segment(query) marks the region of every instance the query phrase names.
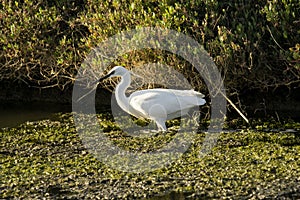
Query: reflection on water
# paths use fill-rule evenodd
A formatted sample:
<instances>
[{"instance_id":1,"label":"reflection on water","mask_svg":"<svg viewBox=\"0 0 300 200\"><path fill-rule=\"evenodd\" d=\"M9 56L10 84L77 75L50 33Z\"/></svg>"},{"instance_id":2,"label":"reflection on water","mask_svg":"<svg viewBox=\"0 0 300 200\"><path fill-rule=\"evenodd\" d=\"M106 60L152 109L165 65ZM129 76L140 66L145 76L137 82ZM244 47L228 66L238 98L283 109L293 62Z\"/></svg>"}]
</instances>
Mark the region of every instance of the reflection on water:
<instances>
[{"instance_id":1,"label":"reflection on water","mask_svg":"<svg viewBox=\"0 0 300 200\"><path fill-rule=\"evenodd\" d=\"M44 103L37 102L33 103L5 103L0 104L0 128L9 127L13 127L18 126L18 125L27 121L33 121L45 119L49 119L50 118L56 113L62 112L63 113L67 112L71 112L71 105L65 105L53 103Z\"/></svg>"}]
</instances>

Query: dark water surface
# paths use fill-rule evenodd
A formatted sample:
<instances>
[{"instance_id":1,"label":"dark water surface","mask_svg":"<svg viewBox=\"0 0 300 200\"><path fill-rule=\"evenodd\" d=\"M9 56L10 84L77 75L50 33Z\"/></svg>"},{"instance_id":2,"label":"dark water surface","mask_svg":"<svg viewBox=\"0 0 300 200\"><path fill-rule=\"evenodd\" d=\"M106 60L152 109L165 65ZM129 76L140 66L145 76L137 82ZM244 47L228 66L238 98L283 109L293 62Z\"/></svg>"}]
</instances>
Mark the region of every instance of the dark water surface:
<instances>
[{"instance_id":1,"label":"dark water surface","mask_svg":"<svg viewBox=\"0 0 300 200\"><path fill-rule=\"evenodd\" d=\"M0 128L11 127L19 126L18 125L27 121L35 121L44 119L48 119L54 116L55 113L64 113L73 111L71 105L66 104L48 103L41 102L27 103L19 103L11 102L7 103L0 103Z\"/></svg>"}]
</instances>

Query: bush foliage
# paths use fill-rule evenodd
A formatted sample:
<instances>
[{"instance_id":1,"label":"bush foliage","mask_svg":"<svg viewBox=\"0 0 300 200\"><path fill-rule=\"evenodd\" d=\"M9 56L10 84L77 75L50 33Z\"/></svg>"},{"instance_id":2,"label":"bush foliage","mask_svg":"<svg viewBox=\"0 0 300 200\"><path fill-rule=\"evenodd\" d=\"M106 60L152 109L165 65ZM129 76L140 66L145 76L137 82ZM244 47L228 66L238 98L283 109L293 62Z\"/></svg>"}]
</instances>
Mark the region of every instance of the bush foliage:
<instances>
[{"instance_id":1,"label":"bush foliage","mask_svg":"<svg viewBox=\"0 0 300 200\"><path fill-rule=\"evenodd\" d=\"M273 89L279 86L288 86L299 87L300 65L300 34L299 26L300 1L294 0L232 1L234 0L224 1L208 0L180 1L166 0L156 1L152 0L143 2L136 0L109 0L105 1L95 0L54 0L27 0L21 1L3 0L0 6L0 33L0 80L21 81L31 86L42 87L57 87L64 89L66 85L72 84L78 68L90 50L102 41L121 31L135 28L148 26L168 28L187 34L202 44L212 57L222 73L229 94L235 94L245 90L260 89ZM165 52L148 49L143 51L129 53L115 62L129 66L134 66L141 62L157 62L166 63L189 73L189 64L170 54Z\"/></svg>"}]
</instances>

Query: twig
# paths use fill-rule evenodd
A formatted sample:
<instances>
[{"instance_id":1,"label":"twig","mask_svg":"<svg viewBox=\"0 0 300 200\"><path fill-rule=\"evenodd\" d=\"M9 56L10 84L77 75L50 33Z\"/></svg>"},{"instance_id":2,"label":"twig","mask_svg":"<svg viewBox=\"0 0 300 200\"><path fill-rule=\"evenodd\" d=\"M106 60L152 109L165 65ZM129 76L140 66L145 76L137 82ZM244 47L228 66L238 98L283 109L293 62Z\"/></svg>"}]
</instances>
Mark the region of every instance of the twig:
<instances>
[{"instance_id":1,"label":"twig","mask_svg":"<svg viewBox=\"0 0 300 200\"><path fill-rule=\"evenodd\" d=\"M267 24L267 28L272 38L276 44L279 48L285 51L279 44L274 37L268 25Z\"/></svg>"},{"instance_id":2,"label":"twig","mask_svg":"<svg viewBox=\"0 0 300 200\"><path fill-rule=\"evenodd\" d=\"M220 86L218 87L214 87L218 89L218 91L230 104L238 113L249 125L249 120L247 118L237 107L222 91L220 88ZM206 79L211 83L209 84L215 85L210 79Z\"/></svg>"},{"instance_id":3,"label":"twig","mask_svg":"<svg viewBox=\"0 0 300 200\"><path fill-rule=\"evenodd\" d=\"M220 92L222 95L231 105L239 114L248 124L249 122L249 121L246 117L235 105L224 93L220 91Z\"/></svg>"}]
</instances>

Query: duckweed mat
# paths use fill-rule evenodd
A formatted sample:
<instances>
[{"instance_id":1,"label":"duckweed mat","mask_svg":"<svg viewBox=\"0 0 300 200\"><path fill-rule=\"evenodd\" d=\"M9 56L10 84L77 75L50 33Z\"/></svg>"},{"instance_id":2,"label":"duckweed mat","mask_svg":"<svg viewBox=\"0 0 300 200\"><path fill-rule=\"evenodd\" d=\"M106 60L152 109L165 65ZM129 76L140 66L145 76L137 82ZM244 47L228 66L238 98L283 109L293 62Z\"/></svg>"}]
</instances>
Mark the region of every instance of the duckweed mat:
<instances>
[{"instance_id":1,"label":"duckweed mat","mask_svg":"<svg viewBox=\"0 0 300 200\"><path fill-rule=\"evenodd\" d=\"M252 198L257 199L272 198L293 199L300 198L300 142L299 123L291 124L292 131L277 130L267 131L244 129L237 131L229 131L221 133L217 144L207 156L200 159L199 153L205 133L198 133L195 140L186 153L179 159L167 167L148 173L131 173L121 172L110 168L105 164L93 157L83 145L75 129L72 117L69 113L68 115L59 115L56 119L25 123L15 128L8 128L0 129L0 199L18 198L35 199L51 199L55 198L62 199L201 199L217 199L221 198L244 199ZM140 151L139 145L145 147L141 150L146 152L161 147L163 141L172 138L172 134L156 135L150 138L134 138L122 135L117 128L107 128L107 136L114 139L115 143L131 151ZM107 121L106 127L114 126L111 121ZM104 127L105 120L101 121Z\"/></svg>"}]
</instances>

